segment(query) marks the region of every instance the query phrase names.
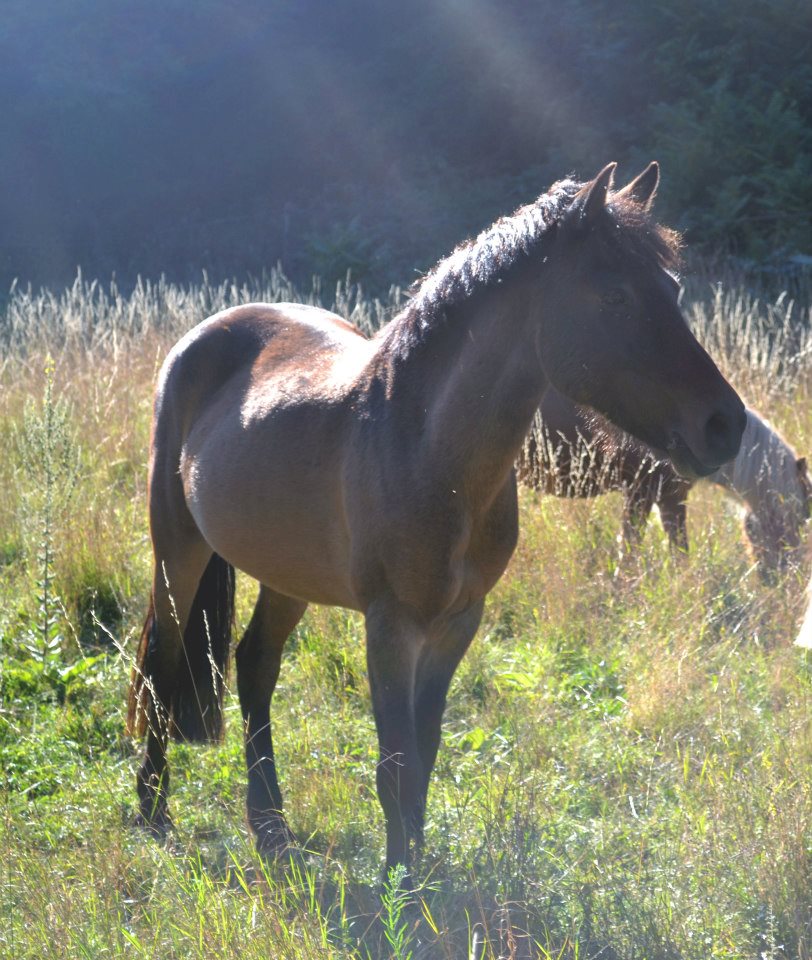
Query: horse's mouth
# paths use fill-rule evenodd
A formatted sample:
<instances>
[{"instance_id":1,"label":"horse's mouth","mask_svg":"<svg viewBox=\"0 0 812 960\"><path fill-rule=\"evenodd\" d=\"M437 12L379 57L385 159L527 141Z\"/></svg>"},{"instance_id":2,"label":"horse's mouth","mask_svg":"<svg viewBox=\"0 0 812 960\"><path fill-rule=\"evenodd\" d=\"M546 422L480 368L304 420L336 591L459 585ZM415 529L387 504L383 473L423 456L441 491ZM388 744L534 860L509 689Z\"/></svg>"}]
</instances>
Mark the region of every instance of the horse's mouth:
<instances>
[{"instance_id":1,"label":"horse's mouth","mask_svg":"<svg viewBox=\"0 0 812 960\"><path fill-rule=\"evenodd\" d=\"M693 453L688 445L678 433L672 432L666 450L666 455L671 461L678 474L689 480L696 480L708 476L716 471L720 465L708 465L701 462Z\"/></svg>"}]
</instances>

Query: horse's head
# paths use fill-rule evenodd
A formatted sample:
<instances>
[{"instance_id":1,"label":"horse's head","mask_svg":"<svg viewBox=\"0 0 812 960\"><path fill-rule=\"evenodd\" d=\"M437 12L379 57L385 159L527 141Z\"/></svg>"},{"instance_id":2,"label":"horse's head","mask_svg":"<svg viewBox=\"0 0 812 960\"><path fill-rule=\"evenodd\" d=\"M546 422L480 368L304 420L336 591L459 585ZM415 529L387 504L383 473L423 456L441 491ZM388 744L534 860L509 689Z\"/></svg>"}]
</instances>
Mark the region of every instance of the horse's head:
<instances>
[{"instance_id":1,"label":"horse's head","mask_svg":"<svg viewBox=\"0 0 812 960\"><path fill-rule=\"evenodd\" d=\"M744 520L744 527L762 578L770 579L773 574L802 567L806 552L805 526L812 510L812 484L805 457L794 458L785 473L780 490L777 484L771 484L758 492L758 497L748 507Z\"/></svg>"},{"instance_id":2,"label":"horse's head","mask_svg":"<svg viewBox=\"0 0 812 960\"><path fill-rule=\"evenodd\" d=\"M671 459L678 471L692 478L707 475L736 455L745 423L744 405L688 328L678 303L680 286L673 273L678 261L677 235L653 222L649 213L660 175L655 162L622 190L610 192L615 165L609 164L595 179L582 187L558 223L543 269L556 279L546 287L537 347L547 378L564 394L607 415L614 423Z\"/></svg>"}]
</instances>

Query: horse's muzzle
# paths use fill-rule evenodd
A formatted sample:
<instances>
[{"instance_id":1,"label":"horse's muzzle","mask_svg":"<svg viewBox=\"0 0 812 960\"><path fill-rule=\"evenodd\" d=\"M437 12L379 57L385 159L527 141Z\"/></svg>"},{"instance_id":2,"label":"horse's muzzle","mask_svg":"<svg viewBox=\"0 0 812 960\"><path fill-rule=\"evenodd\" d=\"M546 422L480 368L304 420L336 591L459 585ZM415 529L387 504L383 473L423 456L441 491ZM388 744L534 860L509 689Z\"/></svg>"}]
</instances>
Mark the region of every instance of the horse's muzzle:
<instances>
[{"instance_id":1,"label":"horse's muzzle","mask_svg":"<svg viewBox=\"0 0 812 960\"><path fill-rule=\"evenodd\" d=\"M673 432L666 448L667 454L678 474L689 480L698 480L711 474L719 467L704 464L693 454L689 446L678 433Z\"/></svg>"},{"instance_id":2,"label":"horse's muzzle","mask_svg":"<svg viewBox=\"0 0 812 960\"><path fill-rule=\"evenodd\" d=\"M735 458L738 453L746 423L746 413L743 403L737 398L736 410L728 414L717 411L709 416L692 444L679 431L672 431L667 446L667 452L677 472L689 479L697 479L710 475L725 463Z\"/></svg>"}]
</instances>

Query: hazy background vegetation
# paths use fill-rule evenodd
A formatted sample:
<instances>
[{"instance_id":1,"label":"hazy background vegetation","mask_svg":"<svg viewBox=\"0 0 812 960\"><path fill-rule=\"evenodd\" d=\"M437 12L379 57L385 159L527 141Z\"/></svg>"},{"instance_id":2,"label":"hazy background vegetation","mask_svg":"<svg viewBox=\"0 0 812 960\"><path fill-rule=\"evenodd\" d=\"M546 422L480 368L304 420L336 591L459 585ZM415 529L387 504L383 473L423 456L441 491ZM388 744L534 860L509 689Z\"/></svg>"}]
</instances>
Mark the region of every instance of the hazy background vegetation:
<instances>
[{"instance_id":1,"label":"hazy background vegetation","mask_svg":"<svg viewBox=\"0 0 812 960\"><path fill-rule=\"evenodd\" d=\"M663 163L662 215L685 231L694 248L782 266L812 251L812 9L808 0L382 0L194 0L36 0L4 0L0 25L0 97L4 106L0 150L0 289L13 278L59 286L71 281L80 265L88 275L131 283L137 274L183 280L253 273L280 260L290 275L306 281L312 271L333 279L350 270L372 289L407 280L466 235L571 171L586 178L610 160L619 160L626 175L653 157Z\"/></svg>"}]
</instances>

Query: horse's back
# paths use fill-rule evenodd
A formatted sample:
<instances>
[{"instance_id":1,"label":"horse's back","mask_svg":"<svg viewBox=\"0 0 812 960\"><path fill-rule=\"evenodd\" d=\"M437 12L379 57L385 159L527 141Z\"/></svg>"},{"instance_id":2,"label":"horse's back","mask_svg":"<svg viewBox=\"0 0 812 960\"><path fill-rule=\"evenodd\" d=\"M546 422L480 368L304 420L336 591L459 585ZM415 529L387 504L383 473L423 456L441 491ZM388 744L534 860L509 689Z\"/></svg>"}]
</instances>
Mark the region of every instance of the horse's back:
<instances>
[{"instance_id":1,"label":"horse's back","mask_svg":"<svg viewBox=\"0 0 812 960\"><path fill-rule=\"evenodd\" d=\"M240 371L259 365L258 376L265 368L301 365L303 359L323 355L322 364L343 351L367 344L366 338L354 327L342 318L323 309L306 305L253 303L221 311L198 324L176 343L165 360L158 383L158 399L168 387L189 391L196 384L206 387L206 394L210 395L212 385L221 383Z\"/></svg>"},{"instance_id":2,"label":"horse's back","mask_svg":"<svg viewBox=\"0 0 812 960\"><path fill-rule=\"evenodd\" d=\"M564 396L551 386L545 394L539 409L541 429L534 427L531 446L525 446L525 457L529 459L522 472L524 481L557 497L590 498L613 490L628 490L651 487L658 490L658 496L684 499L688 489L671 465L640 443L612 426L610 422Z\"/></svg>"}]
</instances>

